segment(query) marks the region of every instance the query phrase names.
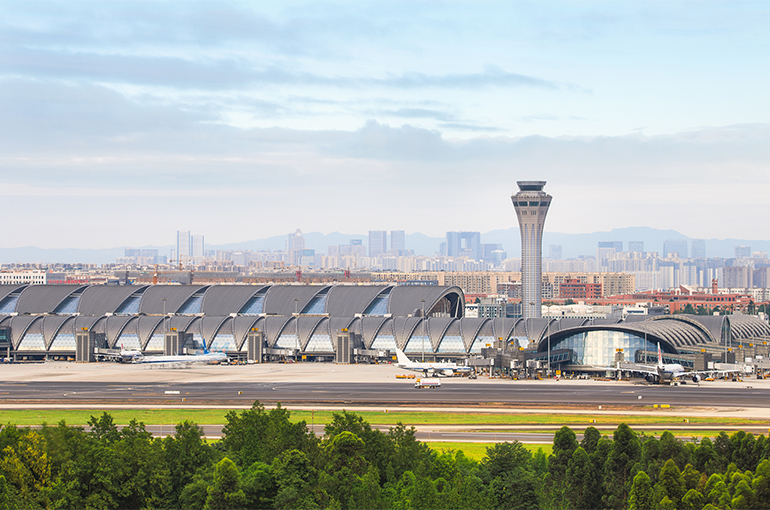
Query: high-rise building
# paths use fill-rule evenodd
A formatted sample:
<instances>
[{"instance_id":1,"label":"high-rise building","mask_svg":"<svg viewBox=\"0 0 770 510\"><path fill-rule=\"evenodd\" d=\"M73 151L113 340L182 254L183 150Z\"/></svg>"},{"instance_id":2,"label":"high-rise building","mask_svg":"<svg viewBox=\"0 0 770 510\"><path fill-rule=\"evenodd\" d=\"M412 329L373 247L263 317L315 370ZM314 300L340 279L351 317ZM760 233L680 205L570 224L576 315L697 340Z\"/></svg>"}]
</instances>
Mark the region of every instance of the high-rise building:
<instances>
[{"instance_id":1,"label":"high-rise building","mask_svg":"<svg viewBox=\"0 0 770 510\"><path fill-rule=\"evenodd\" d=\"M691 258L706 258L706 247L704 239L693 239L691 242Z\"/></svg>"},{"instance_id":2,"label":"high-rise building","mask_svg":"<svg viewBox=\"0 0 770 510\"><path fill-rule=\"evenodd\" d=\"M644 242L642 241L629 241L628 244L628 251L631 252L638 252L643 253L644 251Z\"/></svg>"},{"instance_id":3,"label":"high-rise building","mask_svg":"<svg viewBox=\"0 0 770 510\"><path fill-rule=\"evenodd\" d=\"M522 287L523 293L522 308L523 318L541 318L542 293L542 238L544 224L552 197L543 191L546 181L518 181L519 192L511 197L517 216L521 234L522 258Z\"/></svg>"},{"instance_id":4,"label":"high-rise building","mask_svg":"<svg viewBox=\"0 0 770 510\"><path fill-rule=\"evenodd\" d=\"M203 261L205 254L204 239L204 235L191 235L191 255L193 260L197 262Z\"/></svg>"},{"instance_id":5,"label":"high-rise building","mask_svg":"<svg viewBox=\"0 0 770 510\"><path fill-rule=\"evenodd\" d=\"M305 249L305 241L300 229L298 229L293 233L288 234L287 239L287 262L292 265L299 265L301 255L301 251Z\"/></svg>"},{"instance_id":6,"label":"high-rise building","mask_svg":"<svg viewBox=\"0 0 770 510\"><path fill-rule=\"evenodd\" d=\"M751 256L751 247L749 246L739 246L735 245L734 248L735 254L735 258L750 258Z\"/></svg>"},{"instance_id":7,"label":"high-rise building","mask_svg":"<svg viewBox=\"0 0 770 510\"><path fill-rule=\"evenodd\" d=\"M184 264L189 262L191 255L191 238L190 231L177 231L176 255L177 263Z\"/></svg>"},{"instance_id":8,"label":"high-rise building","mask_svg":"<svg viewBox=\"0 0 770 510\"><path fill-rule=\"evenodd\" d=\"M562 246L560 245L549 245L549 258L553 260L558 260L562 259Z\"/></svg>"},{"instance_id":9,"label":"high-rise building","mask_svg":"<svg viewBox=\"0 0 770 510\"><path fill-rule=\"evenodd\" d=\"M373 257L380 256L387 253L387 235L386 231L369 231L369 257Z\"/></svg>"},{"instance_id":10,"label":"high-rise building","mask_svg":"<svg viewBox=\"0 0 770 510\"><path fill-rule=\"evenodd\" d=\"M663 251L663 257L668 258L672 254L677 254L679 258L688 258L687 239L669 239L664 242Z\"/></svg>"},{"instance_id":11,"label":"high-rise building","mask_svg":"<svg viewBox=\"0 0 770 510\"><path fill-rule=\"evenodd\" d=\"M398 254L406 249L405 246L405 231L401 230L391 231L390 236L390 240L391 252Z\"/></svg>"},{"instance_id":12,"label":"high-rise building","mask_svg":"<svg viewBox=\"0 0 770 510\"><path fill-rule=\"evenodd\" d=\"M446 255L450 257L466 257L473 260L483 260L483 255L480 232L472 232L464 231L462 232L447 232L446 237Z\"/></svg>"}]
</instances>

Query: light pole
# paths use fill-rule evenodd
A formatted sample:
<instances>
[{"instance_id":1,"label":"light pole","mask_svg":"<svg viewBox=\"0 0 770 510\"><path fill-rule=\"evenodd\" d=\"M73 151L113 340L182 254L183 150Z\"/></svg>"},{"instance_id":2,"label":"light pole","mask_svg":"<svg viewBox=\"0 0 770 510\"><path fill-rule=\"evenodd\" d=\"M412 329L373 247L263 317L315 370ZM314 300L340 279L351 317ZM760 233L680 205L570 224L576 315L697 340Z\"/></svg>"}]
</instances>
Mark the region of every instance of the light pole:
<instances>
[{"instance_id":1,"label":"light pole","mask_svg":"<svg viewBox=\"0 0 770 510\"><path fill-rule=\"evenodd\" d=\"M421 302L422 313L421 313L423 324L422 347L422 360L424 363L425 347L425 336L426 332L425 319L425 299L422 299Z\"/></svg>"},{"instance_id":2,"label":"light pole","mask_svg":"<svg viewBox=\"0 0 770 510\"><path fill-rule=\"evenodd\" d=\"M547 375L550 376L550 325L551 319L552 318L548 317L547 330Z\"/></svg>"},{"instance_id":3,"label":"light pole","mask_svg":"<svg viewBox=\"0 0 770 510\"><path fill-rule=\"evenodd\" d=\"M295 309L295 327L296 345L297 353L300 349L299 341L298 326L298 316L299 318L298 309L298 298L294 297Z\"/></svg>"},{"instance_id":4,"label":"light pole","mask_svg":"<svg viewBox=\"0 0 770 510\"><path fill-rule=\"evenodd\" d=\"M167 317L166 312L166 303L167 299L166 297L162 297L163 307L163 313L164 335L164 350L165 352L166 338L168 332L166 317Z\"/></svg>"}]
</instances>

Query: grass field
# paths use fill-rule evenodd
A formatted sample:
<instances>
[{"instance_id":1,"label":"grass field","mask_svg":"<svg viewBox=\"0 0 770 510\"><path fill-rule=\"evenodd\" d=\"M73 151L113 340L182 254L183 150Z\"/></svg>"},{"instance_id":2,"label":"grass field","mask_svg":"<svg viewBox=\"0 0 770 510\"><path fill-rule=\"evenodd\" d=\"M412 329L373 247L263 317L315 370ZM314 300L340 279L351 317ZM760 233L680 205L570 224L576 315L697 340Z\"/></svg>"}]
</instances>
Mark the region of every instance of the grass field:
<instances>
[{"instance_id":1,"label":"grass field","mask_svg":"<svg viewBox=\"0 0 770 510\"><path fill-rule=\"evenodd\" d=\"M660 425L663 431L666 425L683 425L684 418L673 414L669 416L565 414L545 414L456 413L402 411L374 412L356 412L372 425L394 425L399 422L409 425L439 424L444 425L554 425L554 430L566 424L577 429L593 425L600 429L614 429L613 425L624 423L631 425ZM148 425L173 424L188 420L201 424L224 424L228 410L216 409L114 409L108 411L117 424L126 424L133 418ZM76 409L64 410L48 410L0 410L0 424L37 425L44 423L52 425L64 420L69 425L85 425L92 415L99 416L103 412L97 409L89 410ZM689 417L689 425L713 425L717 433L723 426L733 429L748 425L767 425L766 421L730 418L704 417ZM333 411L298 411L291 411L291 420L317 424L325 424L331 422Z\"/></svg>"},{"instance_id":2,"label":"grass field","mask_svg":"<svg viewBox=\"0 0 770 510\"><path fill-rule=\"evenodd\" d=\"M478 443L456 442L428 442L430 448L437 451L450 450L461 450L466 456L475 460L480 461L485 457L487 448L494 446L495 443ZM547 456L551 454L553 449L552 445L529 444L522 445L529 450L532 454L536 453L538 449L542 449Z\"/></svg>"}]
</instances>

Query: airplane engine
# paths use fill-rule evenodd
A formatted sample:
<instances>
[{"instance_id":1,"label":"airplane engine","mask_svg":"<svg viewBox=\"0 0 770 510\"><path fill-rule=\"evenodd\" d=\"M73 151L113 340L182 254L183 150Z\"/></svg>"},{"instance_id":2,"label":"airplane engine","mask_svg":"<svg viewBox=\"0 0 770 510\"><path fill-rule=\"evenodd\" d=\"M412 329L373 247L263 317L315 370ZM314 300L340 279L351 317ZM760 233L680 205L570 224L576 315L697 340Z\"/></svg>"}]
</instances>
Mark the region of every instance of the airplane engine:
<instances>
[{"instance_id":1,"label":"airplane engine","mask_svg":"<svg viewBox=\"0 0 770 510\"><path fill-rule=\"evenodd\" d=\"M698 374L696 374L692 376L692 381L695 383L699 383L701 380L702 379L700 375Z\"/></svg>"},{"instance_id":2,"label":"airplane engine","mask_svg":"<svg viewBox=\"0 0 770 510\"><path fill-rule=\"evenodd\" d=\"M444 371L443 369L443 374L447 377L451 377L454 375L454 371L450 369L445 369Z\"/></svg>"},{"instance_id":3,"label":"airplane engine","mask_svg":"<svg viewBox=\"0 0 770 510\"><path fill-rule=\"evenodd\" d=\"M657 376L656 376L652 374L648 374L646 375L645 376L645 380L650 383L656 383L658 379Z\"/></svg>"}]
</instances>

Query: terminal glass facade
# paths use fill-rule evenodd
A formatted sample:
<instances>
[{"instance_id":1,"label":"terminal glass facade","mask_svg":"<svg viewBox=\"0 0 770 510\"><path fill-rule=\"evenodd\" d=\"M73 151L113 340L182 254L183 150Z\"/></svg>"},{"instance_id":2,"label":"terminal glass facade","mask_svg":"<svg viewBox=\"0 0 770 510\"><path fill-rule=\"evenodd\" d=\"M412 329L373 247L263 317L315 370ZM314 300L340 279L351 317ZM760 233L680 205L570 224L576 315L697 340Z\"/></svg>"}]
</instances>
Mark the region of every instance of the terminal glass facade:
<instances>
[{"instance_id":1,"label":"terminal glass facade","mask_svg":"<svg viewBox=\"0 0 770 510\"><path fill-rule=\"evenodd\" d=\"M437 353L450 354L464 354L465 350L463 342L461 336L444 336L444 337L438 347Z\"/></svg>"},{"instance_id":2,"label":"terminal glass facade","mask_svg":"<svg viewBox=\"0 0 770 510\"><path fill-rule=\"evenodd\" d=\"M215 336L208 350L221 352L224 351L236 351L237 349L235 339L233 334L225 333L220 333Z\"/></svg>"},{"instance_id":3,"label":"terminal glass facade","mask_svg":"<svg viewBox=\"0 0 770 510\"><path fill-rule=\"evenodd\" d=\"M574 334L556 343L552 343L551 349L570 349L574 351L577 365L610 366L614 365L616 349L623 349L624 359L628 361L634 361L638 350L656 351L657 347L642 336L628 332L605 330L599 330Z\"/></svg>"},{"instance_id":4,"label":"terminal glass facade","mask_svg":"<svg viewBox=\"0 0 770 510\"><path fill-rule=\"evenodd\" d=\"M46 347L42 333L27 333L23 338L18 346L17 350L22 351L45 351Z\"/></svg>"},{"instance_id":5,"label":"terminal glass facade","mask_svg":"<svg viewBox=\"0 0 770 510\"><path fill-rule=\"evenodd\" d=\"M405 353L433 353L433 352L430 340L427 335L413 335L408 342L404 350Z\"/></svg>"},{"instance_id":6,"label":"terminal glass facade","mask_svg":"<svg viewBox=\"0 0 770 510\"><path fill-rule=\"evenodd\" d=\"M334 351L331 339L329 335L320 333L322 334L313 334L308 343L304 351L311 352L334 352Z\"/></svg>"},{"instance_id":7,"label":"terminal glass facade","mask_svg":"<svg viewBox=\"0 0 770 510\"><path fill-rule=\"evenodd\" d=\"M395 351L397 347L394 335L390 334L378 334L372 344L370 349L377 350L391 350Z\"/></svg>"},{"instance_id":8,"label":"terminal glass facade","mask_svg":"<svg viewBox=\"0 0 770 510\"><path fill-rule=\"evenodd\" d=\"M60 332L53 340L49 350L54 351L74 351L76 348L76 342L74 333L66 332Z\"/></svg>"},{"instance_id":9,"label":"terminal glass facade","mask_svg":"<svg viewBox=\"0 0 770 510\"><path fill-rule=\"evenodd\" d=\"M165 344L164 340L165 336L163 332L155 332L150 338L145 349L147 351L164 351Z\"/></svg>"}]
</instances>

